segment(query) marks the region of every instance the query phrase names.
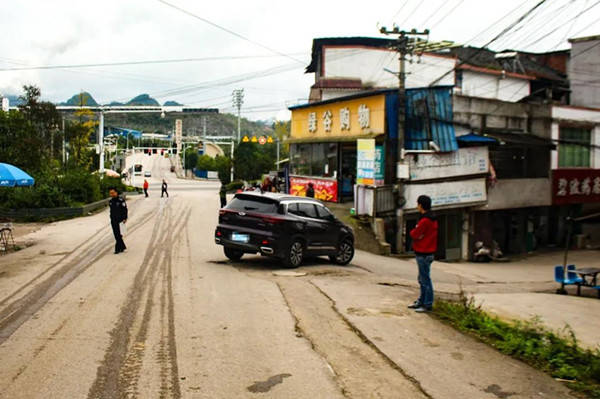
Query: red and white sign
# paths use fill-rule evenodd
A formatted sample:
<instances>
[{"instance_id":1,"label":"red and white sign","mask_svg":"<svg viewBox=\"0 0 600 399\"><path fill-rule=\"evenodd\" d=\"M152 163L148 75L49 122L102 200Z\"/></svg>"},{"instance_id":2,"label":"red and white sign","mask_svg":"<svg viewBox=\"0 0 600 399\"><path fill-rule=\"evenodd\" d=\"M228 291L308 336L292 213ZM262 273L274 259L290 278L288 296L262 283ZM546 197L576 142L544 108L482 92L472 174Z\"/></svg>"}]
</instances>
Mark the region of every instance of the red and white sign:
<instances>
[{"instance_id":1,"label":"red and white sign","mask_svg":"<svg viewBox=\"0 0 600 399\"><path fill-rule=\"evenodd\" d=\"M309 183L312 183L315 194L314 198L322 201L337 202L337 197L338 185L337 180L329 179L308 178L291 176L290 179L290 194L298 196L306 196L306 192Z\"/></svg>"},{"instance_id":2,"label":"red and white sign","mask_svg":"<svg viewBox=\"0 0 600 399\"><path fill-rule=\"evenodd\" d=\"M600 202L600 169L558 169L552 171L552 191L553 204L558 205L596 202Z\"/></svg>"},{"instance_id":3,"label":"red and white sign","mask_svg":"<svg viewBox=\"0 0 600 399\"><path fill-rule=\"evenodd\" d=\"M267 138L265 136L261 136L258 140L259 144L261 145L265 145L267 142Z\"/></svg>"}]
</instances>

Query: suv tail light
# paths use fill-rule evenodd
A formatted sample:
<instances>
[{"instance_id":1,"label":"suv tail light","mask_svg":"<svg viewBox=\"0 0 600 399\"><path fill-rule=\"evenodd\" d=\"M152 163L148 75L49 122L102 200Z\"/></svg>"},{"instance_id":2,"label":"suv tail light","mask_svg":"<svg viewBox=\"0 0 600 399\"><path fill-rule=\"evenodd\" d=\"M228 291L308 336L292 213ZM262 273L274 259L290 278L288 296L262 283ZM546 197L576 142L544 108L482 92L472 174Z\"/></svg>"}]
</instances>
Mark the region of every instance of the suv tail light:
<instances>
[{"instance_id":1,"label":"suv tail light","mask_svg":"<svg viewBox=\"0 0 600 399\"><path fill-rule=\"evenodd\" d=\"M269 216L264 216L261 218L264 222L272 224L278 224L283 222L285 220L280 218Z\"/></svg>"}]
</instances>

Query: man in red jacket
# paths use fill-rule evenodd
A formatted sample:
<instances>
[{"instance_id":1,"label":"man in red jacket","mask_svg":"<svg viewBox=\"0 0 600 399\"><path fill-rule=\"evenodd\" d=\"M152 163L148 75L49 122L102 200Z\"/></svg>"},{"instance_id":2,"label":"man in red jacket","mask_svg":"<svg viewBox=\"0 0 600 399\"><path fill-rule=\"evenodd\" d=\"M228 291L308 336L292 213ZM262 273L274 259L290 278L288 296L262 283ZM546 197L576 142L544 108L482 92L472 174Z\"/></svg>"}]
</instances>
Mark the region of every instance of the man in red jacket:
<instances>
[{"instance_id":1,"label":"man in red jacket","mask_svg":"<svg viewBox=\"0 0 600 399\"><path fill-rule=\"evenodd\" d=\"M431 271L431 267L437 248L438 222L435 217L431 212L431 198L425 195L420 195L417 201L417 206L418 210L421 215L415 228L410 231L410 235L413 241L413 246L419 271L418 280L420 287L420 298L408 307L418 312L426 312L432 310L434 295L433 287L430 275Z\"/></svg>"}]
</instances>

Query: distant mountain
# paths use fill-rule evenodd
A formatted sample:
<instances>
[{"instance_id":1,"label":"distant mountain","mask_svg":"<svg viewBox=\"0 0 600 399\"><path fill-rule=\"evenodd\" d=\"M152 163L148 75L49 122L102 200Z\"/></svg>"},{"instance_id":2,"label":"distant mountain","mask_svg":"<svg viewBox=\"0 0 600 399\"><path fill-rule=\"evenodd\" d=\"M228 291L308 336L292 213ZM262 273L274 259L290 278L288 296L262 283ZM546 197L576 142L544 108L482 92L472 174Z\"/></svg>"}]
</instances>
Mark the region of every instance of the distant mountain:
<instances>
[{"instance_id":1,"label":"distant mountain","mask_svg":"<svg viewBox=\"0 0 600 399\"><path fill-rule=\"evenodd\" d=\"M175 101L167 101L162 105L167 106L181 106L184 104L181 104Z\"/></svg>"},{"instance_id":2,"label":"distant mountain","mask_svg":"<svg viewBox=\"0 0 600 399\"><path fill-rule=\"evenodd\" d=\"M116 101L113 101L108 104L110 106L121 106L125 105L124 103Z\"/></svg>"},{"instance_id":3,"label":"distant mountain","mask_svg":"<svg viewBox=\"0 0 600 399\"><path fill-rule=\"evenodd\" d=\"M91 94L87 92L82 92L72 96L70 99L65 102L59 105L76 106L82 106L80 105L89 106L97 106L99 105L95 100Z\"/></svg>"},{"instance_id":4,"label":"distant mountain","mask_svg":"<svg viewBox=\"0 0 600 399\"><path fill-rule=\"evenodd\" d=\"M135 97L124 105L131 105L150 106L158 106L160 105L158 101L151 97L147 94L142 94Z\"/></svg>"}]
</instances>

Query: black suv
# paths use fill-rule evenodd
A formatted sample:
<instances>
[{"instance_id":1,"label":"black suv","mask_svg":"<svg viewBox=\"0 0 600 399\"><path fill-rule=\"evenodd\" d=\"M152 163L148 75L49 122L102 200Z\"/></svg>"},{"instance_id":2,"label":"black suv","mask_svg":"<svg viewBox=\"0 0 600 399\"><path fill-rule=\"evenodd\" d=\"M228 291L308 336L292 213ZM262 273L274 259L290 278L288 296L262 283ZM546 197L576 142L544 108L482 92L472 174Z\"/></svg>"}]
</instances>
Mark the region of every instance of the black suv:
<instances>
[{"instance_id":1,"label":"black suv","mask_svg":"<svg viewBox=\"0 0 600 399\"><path fill-rule=\"evenodd\" d=\"M329 256L331 261L341 265L349 264L354 255L354 236L351 228L339 221L320 201L309 198L292 196L283 194L252 192L237 193L230 203L219 211L219 223L215 232L215 242L224 246L224 253L229 259L238 261L246 252L281 258L287 267L299 267L306 256Z\"/></svg>"}]
</instances>

